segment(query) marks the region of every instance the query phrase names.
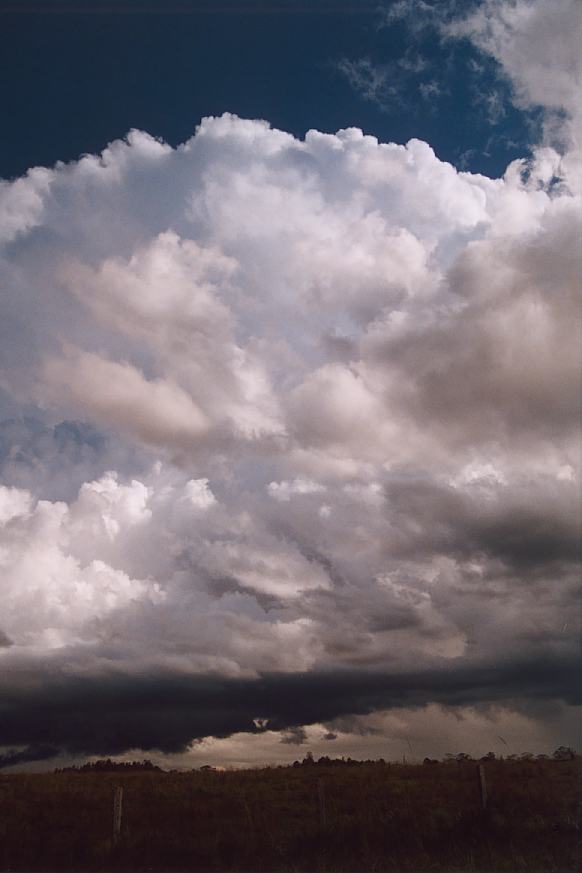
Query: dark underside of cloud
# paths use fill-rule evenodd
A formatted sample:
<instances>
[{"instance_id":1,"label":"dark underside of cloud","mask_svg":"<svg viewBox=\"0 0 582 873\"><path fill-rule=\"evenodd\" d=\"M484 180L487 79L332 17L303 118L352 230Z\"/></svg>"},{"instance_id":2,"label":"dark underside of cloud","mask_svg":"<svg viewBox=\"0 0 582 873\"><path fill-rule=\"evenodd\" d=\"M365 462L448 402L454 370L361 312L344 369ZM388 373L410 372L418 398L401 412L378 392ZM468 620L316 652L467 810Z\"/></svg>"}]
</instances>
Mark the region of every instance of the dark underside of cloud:
<instances>
[{"instance_id":1,"label":"dark underside of cloud","mask_svg":"<svg viewBox=\"0 0 582 873\"><path fill-rule=\"evenodd\" d=\"M3 691L0 744L6 747L27 745L25 749L0 756L0 766L52 758L58 754L113 755L136 749L174 753L184 751L192 741L208 736L226 737L238 732L258 733L266 729L292 731L305 724L329 722L337 717L405 706L417 709L433 702L455 707L501 703L535 709L536 705L559 701L572 705L582 704L582 686L575 661L546 658L534 661L495 666L453 666L447 669L392 675L380 672L344 671L298 674L269 674L256 679L232 679L216 677L161 675L135 678L120 675L86 679L46 676L41 686L32 694L24 676Z\"/></svg>"}]
</instances>

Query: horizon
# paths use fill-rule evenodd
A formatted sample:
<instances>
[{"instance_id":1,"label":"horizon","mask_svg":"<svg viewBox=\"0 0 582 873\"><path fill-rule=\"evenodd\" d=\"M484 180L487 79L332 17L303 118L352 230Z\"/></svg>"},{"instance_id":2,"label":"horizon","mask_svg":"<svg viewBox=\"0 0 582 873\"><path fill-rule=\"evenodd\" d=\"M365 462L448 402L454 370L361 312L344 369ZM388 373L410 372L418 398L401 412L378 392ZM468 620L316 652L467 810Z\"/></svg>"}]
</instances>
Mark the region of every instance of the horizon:
<instances>
[{"instance_id":1,"label":"horizon","mask_svg":"<svg viewBox=\"0 0 582 873\"><path fill-rule=\"evenodd\" d=\"M321 756L317 758L308 750L303 758L277 763L264 763L256 762L250 765L222 764L199 764L195 766L168 769L155 763L155 759L147 758L141 760L132 758L103 758L91 759L50 769L35 769L35 763L28 764L25 769L15 769L10 765L4 765L2 769L14 773L43 774L74 772L100 772L104 773L119 772L158 772L166 774L208 771L222 772L255 771L316 766L325 767L337 764L354 765L366 765L375 764L400 767L412 766L417 767L437 764L456 765L493 762L522 763L546 761L560 762L582 757L577 751L567 746L559 746L550 753L513 752L505 755L491 752L475 757L463 752L447 753L442 758L433 758L426 756L421 759L411 754L403 753L400 758L372 758L362 759L343 756L339 757Z\"/></svg>"}]
</instances>

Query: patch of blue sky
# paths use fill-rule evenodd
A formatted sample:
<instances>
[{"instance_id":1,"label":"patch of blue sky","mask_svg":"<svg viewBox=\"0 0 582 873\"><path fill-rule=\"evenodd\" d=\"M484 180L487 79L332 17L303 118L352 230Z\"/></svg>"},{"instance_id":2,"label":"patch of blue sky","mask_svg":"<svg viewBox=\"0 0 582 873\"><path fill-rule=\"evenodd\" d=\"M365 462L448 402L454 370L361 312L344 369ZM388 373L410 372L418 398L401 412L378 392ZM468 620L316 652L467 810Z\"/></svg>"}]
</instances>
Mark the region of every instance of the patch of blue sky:
<instances>
[{"instance_id":1,"label":"patch of blue sky","mask_svg":"<svg viewBox=\"0 0 582 873\"><path fill-rule=\"evenodd\" d=\"M40 409L32 414L0 418L0 485L31 490L37 497L50 500L73 500L83 482L100 478L113 464L127 476L142 474L145 463L112 434L100 431L86 421L64 420L52 424ZM148 457L146 467L152 462Z\"/></svg>"},{"instance_id":2,"label":"patch of blue sky","mask_svg":"<svg viewBox=\"0 0 582 873\"><path fill-rule=\"evenodd\" d=\"M494 175L499 174L512 159L527 155L530 146L540 140L542 115L537 110L525 111L514 106L510 85L497 62L474 46L468 39L453 39L442 32L443 16L433 17L426 12L434 8L425 2L386 4L380 15L379 25L370 40L367 53L361 56L346 56L337 61L336 70L359 96L387 118L398 120L416 131L413 135L430 143L440 157L463 169ZM454 7L458 14L474 5L456 3Z\"/></svg>"},{"instance_id":3,"label":"patch of blue sky","mask_svg":"<svg viewBox=\"0 0 582 873\"><path fill-rule=\"evenodd\" d=\"M443 39L435 15L452 10L457 17L472 8L473 2L432 3L396 0L382 4L324 0L258 0L254 3L177 0L174 4L151 0L110 3L101 0L54 3L48 0L18 6L32 10L28 15L8 13L0 2L0 101L5 119L0 176L12 178L34 165L48 165L98 151L136 126L175 145L190 137L201 117L231 112L248 118L263 118L301 138L310 127L329 132L356 126L384 141L405 142L414 137L428 141L441 158L463 168L494 176L502 173L509 161L524 154L537 137L538 118L511 105L509 90L495 64L466 41ZM91 8L103 12L98 15L73 14ZM60 7L62 15L40 14ZM136 14L112 14L124 8ZM148 8L165 14L144 14ZM177 14L179 7L193 14Z\"/></svg>"}]
</instances>

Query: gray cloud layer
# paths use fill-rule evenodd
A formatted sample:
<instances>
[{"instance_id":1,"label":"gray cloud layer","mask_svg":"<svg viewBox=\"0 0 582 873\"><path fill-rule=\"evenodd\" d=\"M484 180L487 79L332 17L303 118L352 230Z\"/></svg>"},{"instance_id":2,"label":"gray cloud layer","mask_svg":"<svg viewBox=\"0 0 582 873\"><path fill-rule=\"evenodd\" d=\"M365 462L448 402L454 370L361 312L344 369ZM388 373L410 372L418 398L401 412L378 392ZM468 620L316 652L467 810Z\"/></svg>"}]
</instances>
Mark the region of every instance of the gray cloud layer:
<instances>
[{"instance_id":1,"label":"gray cloud layer","mask_svg":"<svg viewBox=\"0 0 582 873\"><path fill-rule=\"evenodd\" d=\"M261 122L228 116L203 121L192 139L175 150L137 130L98 155L50 169L37 168L0 189L3 288L0 354L0 587L0 659L2 663L0 740L7 764L65 751L112 754L136 747L179 752L194 738L255 730L253 718L268 718L287 744L301 741L305 725L393 707L558 700L577 705L573 668L579 656L579 402L580 332L576 305L581 291L582 182L575 132L576 102L563 99L571 145L561 153L544 144L496 180L456 171L421 141L384 145L354 129L331 135L310 131L302 142ZM464 30L504 64L505 42L491 24L502 5L489 2ZM522 53L516 83L543 106L528 53ZM513 29L525 4L511 4ZM523 13L528 36L542 31Z\"/></svg>"},{"instance_id":2,"label":"gray cloud layer","mask_svg":"<svg viewBox=\"0 0 582 873\"><path fill-rule=\"evenodd\" d=\"M461 666L451 669L409 673L403 675L356 671L298 674L274 674L255 679L231 679L206 676L190 677L171 674L143 677L112 675L95 680L56 678L46 673L34 696L24 691L18 681L3 683L2 743L27 743L29 759L36 754L40 758L57 749L71 753L118 755L131 747L170 753L185 751L192 740L211 735L220 737L243 731L257 734L264 730L284 730L283 743L300 744L306 737L301 725L339 720L346 715L363 714L394 707L420 707L432 702L461 707L479 700L483 703L510 701L535 708L536 700L558 696L572 705L582 704L580 684L572 664L546 660L500 666Z\"/></svg>"}]
</instances>

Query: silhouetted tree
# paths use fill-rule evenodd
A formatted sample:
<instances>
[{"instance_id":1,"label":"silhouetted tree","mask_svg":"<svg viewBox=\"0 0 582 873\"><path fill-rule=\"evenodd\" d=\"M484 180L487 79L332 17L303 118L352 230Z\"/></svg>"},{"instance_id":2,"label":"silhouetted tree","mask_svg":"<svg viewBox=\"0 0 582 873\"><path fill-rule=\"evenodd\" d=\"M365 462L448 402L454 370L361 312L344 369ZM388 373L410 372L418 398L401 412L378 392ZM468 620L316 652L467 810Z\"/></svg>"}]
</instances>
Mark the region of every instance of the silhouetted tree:
<instances>
[{"instance_id":1,"label":"silhouetted tree","mask_svg":"<svg viewBox=\"0 0 582 873\"><path fill-rule=\"evenodd\" d=\"M565 761L574 760L576 756L575 751L570 747L560 746L554 751L552 756L554 760L561 761Z\"/></svg>"}]
</instances>

